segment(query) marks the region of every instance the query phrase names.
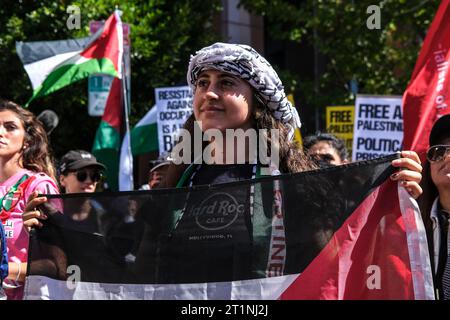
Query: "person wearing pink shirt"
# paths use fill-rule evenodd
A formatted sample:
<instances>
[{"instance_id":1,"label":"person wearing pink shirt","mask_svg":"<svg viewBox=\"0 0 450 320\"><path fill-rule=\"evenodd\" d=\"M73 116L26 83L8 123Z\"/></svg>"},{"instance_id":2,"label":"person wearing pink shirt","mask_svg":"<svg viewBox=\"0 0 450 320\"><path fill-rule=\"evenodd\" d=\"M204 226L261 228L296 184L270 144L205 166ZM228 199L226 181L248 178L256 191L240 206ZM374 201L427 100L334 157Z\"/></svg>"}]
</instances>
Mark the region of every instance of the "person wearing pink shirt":
<instances>
[{"instance_id":1,"label":"person wearing pink shirt","mask_svg":"<svg viewBox=\"0 0 450 320\"><path fill-rule=\"evenodd\" d=\"M32 198L39 202L46 197L36 197L40 194L55 194L60 193L54 179L54 170L49 153L47 135L41 124L31 112L10 101L0 100L0 202L1 206L0 217L4 228L7 245L9 273L3 284L8 299L21 299L23 294L23 286L26 274L29 236L28 232L24 225L24 221L39 218L45 219L39 212L31 211L27 205Z\"/></svg>"}]
</instances>

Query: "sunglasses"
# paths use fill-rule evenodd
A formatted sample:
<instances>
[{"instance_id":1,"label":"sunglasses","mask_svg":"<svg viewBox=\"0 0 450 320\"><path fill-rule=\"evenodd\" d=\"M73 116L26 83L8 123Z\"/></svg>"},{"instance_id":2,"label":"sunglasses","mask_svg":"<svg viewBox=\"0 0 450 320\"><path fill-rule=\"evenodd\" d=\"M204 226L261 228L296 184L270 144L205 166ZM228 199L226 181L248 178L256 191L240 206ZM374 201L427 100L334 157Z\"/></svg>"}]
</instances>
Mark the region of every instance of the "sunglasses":
<instances>
[{"instance_id":1,"label":"sunglasses","mask_svg":"<svg viewBox=\"0 0 450 320\"><path fill-rule=\"evenodd\" d=\"M87 171L75 171L77 172L73 172L76 176L77 180L80 182L85 182L89 175L91 181L96 183L97 182L102 178L102 176L101 172L97 171L94 171L90 173Z\"/></svg>"},{"instance_id":2,"label":"sunglasses","mask_svg":"<svg viewBox=\"0 0 450 320\"><path fill-rule=\"evenodd\" d=\"M429 148L427 152L427 159L431 162L438 162L443 160L450 152L450 145L434 145Z\"/></svg>"}]
</instances>

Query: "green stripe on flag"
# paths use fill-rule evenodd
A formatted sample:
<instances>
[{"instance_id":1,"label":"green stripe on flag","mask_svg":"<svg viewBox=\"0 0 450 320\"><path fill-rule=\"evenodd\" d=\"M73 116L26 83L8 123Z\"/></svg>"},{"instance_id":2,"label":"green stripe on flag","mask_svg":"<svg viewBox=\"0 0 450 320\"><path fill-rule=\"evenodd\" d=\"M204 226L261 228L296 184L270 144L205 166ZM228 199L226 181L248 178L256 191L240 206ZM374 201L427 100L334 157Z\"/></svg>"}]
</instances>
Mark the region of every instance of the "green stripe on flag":
<instances>
[{"instance_id":1,"label":"green stripe on flag","mask_svg":"<svg viewBox=\"0 0 450 320\"><path fill-rule=\"evenodd\" d=\"M120 154L121 138L119 132L114 128L107 123L108 122L101 121L95 137L92 153L96 156L97 160L102 163L107 167L106 171L107 181L109 186L112 191L118 191L118 183L119 161Z\"/></svg>"},{"instance_id":2,"label":"green stripe on flag","mask_svg":"<svg viewBox=\"0 0 450 320\"><path fill-rule=\"evenodd\" d=\"M159 147L158 137L157 124L153 122L152 124L141 126L135 127L131 132L131 146L133 155L138 155L155 151L158 151Z\"/></svg>"},{"instance_id":3,"label":"green stripe on flag","mask_svg":"<svg viewBox=\"0 0 450 320\"><path fill-rule=\"evenodd\" d=\"M57 68L49 74L41 86L34 91L33 95L27 103L27 105L33 100L39 97L47 95L56 91L70 84L85 78L93 74L99 73L108 74L112 76L117 76L117 72L112 61L106 57L101 59L90 59L85 62L78 64L73 64L63 65Z\"/></svg>"}]
</instances>

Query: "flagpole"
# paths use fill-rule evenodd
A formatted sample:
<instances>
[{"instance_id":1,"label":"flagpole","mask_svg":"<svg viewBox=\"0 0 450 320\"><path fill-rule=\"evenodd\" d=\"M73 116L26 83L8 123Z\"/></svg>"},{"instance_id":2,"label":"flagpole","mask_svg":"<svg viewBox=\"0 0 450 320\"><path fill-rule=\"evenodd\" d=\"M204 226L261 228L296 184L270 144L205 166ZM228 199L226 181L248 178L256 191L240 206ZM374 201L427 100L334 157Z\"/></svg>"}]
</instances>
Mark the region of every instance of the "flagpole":
<instances>
[{"instance_id":1,"label":"flagpole","mask_svg":"<svg viewBox=\"0 0 450 320\"><path fill-rule=\"evenodd\" d=\"M130 161L133 161L133 157L132 155L131 148L129 120L129 114L128 91L128 80L126 67L125 60L125 52L123 52L122 57L122 82L121 80L123 91L123 99L124 103L123 103L125 111L125 126L126 130L125 134L125 138L129 139L128 143L127 144L127 150L126 150L129 157ZM131 182L131 187L132 189L134 185L134 181L133 172L131 172L130 180ZM125 143L124 141L121 143ZM120 174L119 172L119 176L120 178ZM120 179L119 182L120 184Z\"/></svg>"}]
</instances>

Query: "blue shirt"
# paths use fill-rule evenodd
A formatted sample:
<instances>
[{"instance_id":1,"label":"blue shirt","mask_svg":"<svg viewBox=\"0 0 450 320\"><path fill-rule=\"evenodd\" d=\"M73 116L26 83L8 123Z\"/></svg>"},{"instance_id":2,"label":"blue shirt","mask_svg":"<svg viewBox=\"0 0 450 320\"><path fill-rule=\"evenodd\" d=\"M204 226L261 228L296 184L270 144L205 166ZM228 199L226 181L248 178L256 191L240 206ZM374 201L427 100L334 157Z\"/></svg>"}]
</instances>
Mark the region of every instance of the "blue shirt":
<instances>
[{"instance_id":1,"label":"blue shirt","mask_svg":"<svg viewBox=\"0 0 450 320\"><path fill-rule=\"evenodd\" d=\"M0 247L1 251L0 262L0 285L3 280L7 277L8 273L8 263L7 248L4 229L2 224L0 221Z\"/></svg>"}]
</instances>

